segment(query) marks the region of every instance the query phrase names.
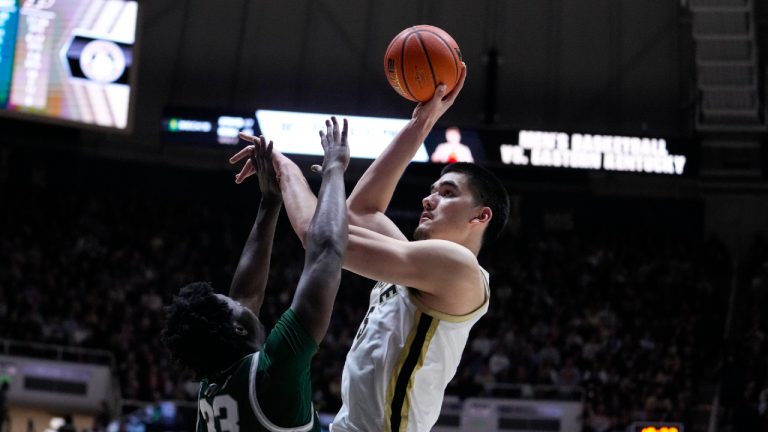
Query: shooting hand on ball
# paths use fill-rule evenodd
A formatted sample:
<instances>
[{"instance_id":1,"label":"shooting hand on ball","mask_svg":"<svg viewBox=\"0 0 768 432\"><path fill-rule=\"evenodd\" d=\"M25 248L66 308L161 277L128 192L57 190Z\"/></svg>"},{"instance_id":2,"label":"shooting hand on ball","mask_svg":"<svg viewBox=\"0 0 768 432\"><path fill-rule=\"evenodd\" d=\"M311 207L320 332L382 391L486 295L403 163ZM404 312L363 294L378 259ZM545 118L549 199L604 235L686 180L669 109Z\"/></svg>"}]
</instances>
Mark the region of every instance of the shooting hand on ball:
<instances>
[{"instance_id":1,"label":"shooting hand on ball","mask_svg":"<svg viewBox=\"0 0 768 432\"><path fill-rule=\"evenodd\" d=\"M415 119L421 119L425 121L429 124L434 125L439 119L453 104L463 87L467 73L466 63L462 63L459 79L454 89L446 95L446 87L443 83L436 88L434 96L428 101L419 103L414 110L412 117Z\"/></svg>"}]
</instances>

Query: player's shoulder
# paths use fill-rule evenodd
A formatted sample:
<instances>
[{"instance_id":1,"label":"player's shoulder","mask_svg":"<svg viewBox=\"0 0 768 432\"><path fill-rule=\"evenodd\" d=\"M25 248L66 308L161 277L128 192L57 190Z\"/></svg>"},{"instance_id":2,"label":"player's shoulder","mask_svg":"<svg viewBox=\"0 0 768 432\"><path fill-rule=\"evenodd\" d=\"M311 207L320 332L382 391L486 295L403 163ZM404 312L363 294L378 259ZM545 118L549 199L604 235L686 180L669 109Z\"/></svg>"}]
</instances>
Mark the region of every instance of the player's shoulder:
<instances>
[{"instance_id":1,"label":"player's shoulder","mask_svg":"<svg viewBox=\"0 0 768 432\"><path fill-rule=\"evenodd\" d=\"M292 308L288 308L278 320L268 335L259 352L259 369L275 368L282 369L292 365L303 367L304 363L308 362L318 349L318 344L313 338L309 330L301 321Z\"/></svg>"},{"instance_id":2,"label":"player's shoulder","mask_svg":"<svg viewBox=\"0 0 768 432\"><path fill-rule=\"evenodd\" d=\"M411 242L419 247L422 251L432 253L436 256L442 259L447 259L456 264L464 265L472 269L479 268L479 263L476 255L468 248L458 243L452 241L440 239L427 239Z\"/></svg>"},{"instance_id":3,"label":"player's shoulder","mask_svg":"<svg viewBox=\"0 0 768 432\"><path fill-rule=\"evenodd\" d=\"M486 278L475 254L463 245L451 241L440 239L426 239L414 243L422 243L420 253L429 255L429 260L420 262L424 264L434 263L428 266L432 271L422 267L421 271L430 276L426 279L440 289L424 289L435 293L441 292L449 296L454 290L446 289L452 287L462 292L473 291L473 286L479 292L484 288Z\"/></svg>"}]
</instances>

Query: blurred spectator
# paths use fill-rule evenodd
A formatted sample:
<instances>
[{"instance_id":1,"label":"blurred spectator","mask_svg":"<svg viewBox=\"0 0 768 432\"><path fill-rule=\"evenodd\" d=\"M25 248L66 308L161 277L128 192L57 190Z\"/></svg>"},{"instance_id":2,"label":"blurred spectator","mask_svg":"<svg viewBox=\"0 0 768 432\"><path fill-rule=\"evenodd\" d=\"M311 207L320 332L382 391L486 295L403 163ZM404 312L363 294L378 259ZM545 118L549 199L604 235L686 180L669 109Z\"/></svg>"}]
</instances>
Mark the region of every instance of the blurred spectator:
<instances>
[{"instance_id":1,"label":"blurred spectator","mask_svg":"<svg viewBox=\"0 0 768 432\"><path fill-rule=\"evenodd\" d=\"M93 425L93 432L105 432L112 420L112 416L110 408L107 401L102 401L100 405L100 409L94 418Z\"/></svg>"},{"instance_id":2,"label":"blurred spectator","mask_svg":"<svg viewBox=\"0 0 768 432\"><path fill-rule=\"evenodd\" d=\"M57 430L57 432L77 432L77 430L74 425L72 415L68 414L64 416L64 422Z\"/></svg>"},{"instance_id":3,"label":"blurred spectator","mask_svg":"<svg viewBox=\"0 0 768 432\"><path fill-rule=\"evenodd\" d=\"M765 337L768 332L768 317L765 312L768 308L768 243L762 236L756 236L739 278L742 282L737 292L734 317L720 372L721 382L720 400L723 409L719 426L722 430L743 431L768 431L768 342Z\"/></svg>"}]
</instances>

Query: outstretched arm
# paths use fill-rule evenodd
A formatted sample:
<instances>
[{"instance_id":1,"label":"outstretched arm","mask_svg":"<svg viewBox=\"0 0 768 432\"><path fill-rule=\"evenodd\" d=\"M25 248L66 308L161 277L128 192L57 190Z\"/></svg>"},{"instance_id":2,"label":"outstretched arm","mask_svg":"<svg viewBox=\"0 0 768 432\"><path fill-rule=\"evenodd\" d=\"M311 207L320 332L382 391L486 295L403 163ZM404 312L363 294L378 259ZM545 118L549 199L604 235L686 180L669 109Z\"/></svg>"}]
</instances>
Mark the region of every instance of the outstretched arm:
<instances>
[{"instance_id":1,"label":"outstretched arm","mask_svg":"<svg viewBox=\"0 0 768 432\"><path fill-rule=\"evenodd\" d=\"M420 103L415 109L411 120L396 136L380 156L376 158L357 183L348 200L351 224L367 228L394 238L405 239L404 235L384 214L390 202L395 189L406 168L435 124L454 102L462 88L466 77L466 66L463 65L458 84L450 94L445 95L446 85L439 85L432 99L425 103Z\"/></svg>"},{"instance_id":2,"label":"outstretched arm","mask_svg":"<svg viewBox=\"0 0 768 432\"><path fill-rule=\"evenodd\" d=\"M347 217L346 198L343 174L349 162L349 150L347 144L347 135L348 129L346 119L342 130L333 116L331 121L326 121L327 132L320 131L321 141L324 151L323 174L316 207L305 238L306 250L304 266L291 307L318 344L322 341L328 328L335 299L340 283L342 266L347 247L349 227Z\"/></svg>"},{"instance_id":3,"label":"outstretched arm","mask_svg":"<svg viewBox=\"0 0 768 432\"><path fill-rule=\"evenodd\" d=\"M255 139L264 145L246 147L230 159L230 163L234 164L247 157L244 169L256 174L261 192L261 199L256 219L242 252L229 291L229 297L239 302L258 315L263 301L268 277L272 247L277 222L282 203L280 190L271 160L272 142L267 146L263 136ZM240 173L236 178L236 182L240 183L245 177Z\"/></svg>"}]
</instances>

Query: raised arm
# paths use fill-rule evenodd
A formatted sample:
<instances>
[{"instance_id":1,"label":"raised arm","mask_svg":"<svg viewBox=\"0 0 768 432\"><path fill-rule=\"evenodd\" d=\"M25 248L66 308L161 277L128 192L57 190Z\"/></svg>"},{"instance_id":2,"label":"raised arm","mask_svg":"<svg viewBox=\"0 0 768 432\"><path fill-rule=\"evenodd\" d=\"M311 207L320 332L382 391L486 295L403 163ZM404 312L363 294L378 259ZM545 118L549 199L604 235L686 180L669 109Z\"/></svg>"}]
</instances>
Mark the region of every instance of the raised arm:
<instances>
[{"instance_id":1,"label":"raised arm","mask_svg":"<svg viewBox=\"0 0 768 432\"><path fill-rule=\"evenodd\" d=\"M435 124L454 102L462 88L466 77L466 66L463 65L458 84L450 94L445 94L445 85L439 85L431 101L417 105L409 122L395 137L381 155L376 158L357 183L348 200L351 224L367 228L388 236L401 239L405 238L398 228L384 215L397 185L406 168Z\"/></svg>"},{"instance_id":2,"label":"raised arm","mask_svg":"<svg viewBox=\"0 0 768 432\"><path fill-rule=\"evenodd\" d=\"M304 266L291 307L318 343L323 340L329 324L333 306L340 282L342 265L347 248L348 236L348 227L345 190L343 174L349 162L349 151L347 145L347 123L344 119L344 126L341 130L334 116L331 121L326 121L327 132L320 132L324 155L322 181L319 192L316 208L309 224L305 239L306 250Z\"/></svg>"},{"instance_id":3,"label":"raised arm","mask_svg":"<svg viewBox=\"0 0 768 432\"><path fill-rule=\"evenodd\" d=\"M281 193L271 161L272 143L266 144L263 137L258 138L260 145L246 147L229 160L234 164L247 157L244 169L256 174L261 194L261 198L256 219L242 252L229 291L229 297L239 302L258 315L263 301L268 277L272 247L277 222L282 203ZM239 183L245 178L239 173L235 181Z\"/></svg>"}]
</instances>

